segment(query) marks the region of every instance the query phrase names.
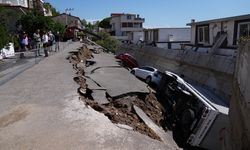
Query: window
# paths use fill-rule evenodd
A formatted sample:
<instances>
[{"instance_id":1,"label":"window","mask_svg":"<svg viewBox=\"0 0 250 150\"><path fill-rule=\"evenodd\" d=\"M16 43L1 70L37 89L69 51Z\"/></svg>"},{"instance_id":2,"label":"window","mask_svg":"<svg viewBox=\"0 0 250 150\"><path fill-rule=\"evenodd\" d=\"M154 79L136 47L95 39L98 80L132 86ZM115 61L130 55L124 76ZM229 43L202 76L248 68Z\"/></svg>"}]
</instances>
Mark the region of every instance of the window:
<instances>
[{"instance_id":1,"label":"window","mask_svg":"<svg viewBox=\"0 0 250 150\"><path fill-rule=\"evenodd\" d=\"M240 23L238 26L238 38L243 37L250 36L250 22L245 22L247 23Z\"/></svg>"},{"instance_id":2,"label":"window","mask_svg":"<svg viewBox=\"0 0 250 150\"><path fill-rule=\"evenodd\" d=\"M207 26L201 26L203 27L198 27L198 35L197 33L198 37L198 43L207 44L209 43L209 27Z\"/></svg>"},{"instance_id":3,"label":"window","mask_svg":"<svg viewBox=\"0 0 250 150\"><path fill-rule=\"evenodd\" d=\"M126 23L122 23L122 27L128 27L128 24Z\"/></svg>"},{"instance_id":4,"label":"window","mask_svg":"<svg viewBox=\"0 0 250 150\"><path fill-rule=\"evenodd\" d=\"M133 27L133 23L128 23L128 27Z\"/></svg>"},{"instance_id":5,"label":"window","mask_svg":"<svg viewBox=\"0 0 250 150\"><path fill-rule=\"evenodd\" d=\"M127 19L130 20L131 19L131 15L127 15Z\"/></svg>"}]
</instances>

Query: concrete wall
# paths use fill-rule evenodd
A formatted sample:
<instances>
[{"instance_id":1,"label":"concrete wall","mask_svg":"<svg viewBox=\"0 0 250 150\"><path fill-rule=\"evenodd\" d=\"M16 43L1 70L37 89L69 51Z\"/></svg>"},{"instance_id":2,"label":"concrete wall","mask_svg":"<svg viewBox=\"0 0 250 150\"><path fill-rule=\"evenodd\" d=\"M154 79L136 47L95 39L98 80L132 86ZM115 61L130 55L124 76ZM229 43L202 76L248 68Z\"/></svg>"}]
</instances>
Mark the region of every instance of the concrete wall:
<instances>
[{"instance_id":1,"label":"concrete wall","mask_svg":"<svg viewBox=\"0 0 250 150\"><path fill-rule=\"evenodd\" d=\"M159 28L158 33L159 34L158 41L156 42L160 42L177 41L190 41L190 28Z\"/></svg>"},{"instance_id":2,"label":"concrete wall","mask_svg":"<svg viewBox=\"0 0 250 150\"><path fill-rule=\"evenodd\" d=\"M234 21L228 21L227 23L227 27L223 28L226 29L228 35L227 40L228 38L228 46L233 46L233 41L234 37L233 39L234 31Z\"/></svg>"},{"instance_id":3,"label":"concrete wall","mask_svg":"<svg viewBox=\"0 0 250 150\"><path fill-rule=\"evenodd\" d=\"M168 70L176 73L185 75L186 79L189 80L194 81L208 87L216 93L221 95L228 99L231 95L232 91L231 86L232 88L232 79L236 58L232 57L213 55L206 53L202 53L196 52L189 50L184 51L182 50L171 50L158 48L154 47L144 46L140 47L135 45L129 46L125 45L122 49L127 52L135 56L138 61L139 65L148 65L153 66L157 68L162 71Z\"/></svg>"},{"instance_id":4,"label":"concrete wall","mask_svg":"<svg viewBox=\"0 0 250 150\"><path fill-rule=\"evenodd\" d=\"M110 22L112 26L112 31L115 31L115 35L118 36L122 36L121 27L121 21L120 17L112 17L111 22Z\"/></svg>"},{"instance_id":5,"label":"concrete wall","mask_svg":"<svg viewBox=\"0 0 250 150\"><path fill-rule=\"evenodd\" d=\"M250 79L249 81L250 73L250 41L247 42L242 44L241 43L238 50L239 52L237 60L233 83L233 94L232 98L230 102L230 110L229 114L230 120L230 125L231 129L230 136L231 138L228 144L231 149L231 150L238 149L245 150L249 150L250 148L250 121L249 117L250 111Z\"/></svg>"},{"instance_id":6,"label":"concrete wall","mask_svg":"<svg viewBox=\"0 0 250 150\"><path fill-rule=\"evenodd\" d=\"M135 44L137 44L139 40L144 41L144 32L143 31L139 32L140 31L136 32L133 32L133 38L132 42Z\"/></svg>"},{"instance_id":7,"label":"concrete wall","mask_svg":"<svg viewBox=\"0 0 250 150\"><path fill-rule=\"evenodd\" d=\"M195 44L196 32L196 26L192 25L194 26L191 26L191 38L190 43L194 45Z\"/></svg>"}]
</instances>

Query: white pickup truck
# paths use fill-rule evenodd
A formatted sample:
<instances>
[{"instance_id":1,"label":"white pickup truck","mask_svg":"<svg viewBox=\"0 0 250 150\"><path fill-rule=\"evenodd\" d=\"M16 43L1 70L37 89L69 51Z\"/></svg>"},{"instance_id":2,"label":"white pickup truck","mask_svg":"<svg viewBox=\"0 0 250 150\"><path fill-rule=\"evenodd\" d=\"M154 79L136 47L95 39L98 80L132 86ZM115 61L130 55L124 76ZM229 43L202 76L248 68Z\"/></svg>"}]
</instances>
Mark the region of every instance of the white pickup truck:
<instances>
[{"instance_id":1,"label":"white pickup truck","mask_svg":"<svg viewBox=\"0 0 250 150\"><path fill-rule=\"evenodd\" d=\"M175 141L180 147L185 148L193 147L200 148L215 150L223 149L222 147L226 129L228 126L228 105L220 98L214 95L207 90L196 85L192 85L184 80L179 76L171 72L167 71L162 75L162 79L159 86L157 90L158 95L165 101L166 111L166 119L168 122L168 128L172 129L173 133L173 137Z\"/></svg>"}]
</instances>

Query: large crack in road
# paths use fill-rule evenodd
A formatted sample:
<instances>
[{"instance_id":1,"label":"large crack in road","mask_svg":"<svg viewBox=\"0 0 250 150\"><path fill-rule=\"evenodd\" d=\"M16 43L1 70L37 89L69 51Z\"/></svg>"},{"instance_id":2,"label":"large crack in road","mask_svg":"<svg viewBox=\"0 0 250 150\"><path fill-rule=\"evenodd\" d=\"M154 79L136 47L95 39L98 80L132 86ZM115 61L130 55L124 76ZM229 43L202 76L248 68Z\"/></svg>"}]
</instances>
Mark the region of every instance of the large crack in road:
<instances>
[{"instance_id":1,"label":"large crack in road","mask_svg":"<svg viewBox=\"0 0 250 150\"><path fill-rule=\"evenodd\" d=\"M106 86L106 82L100 82L96 76L90 76L95 72L99 72L100 76L105 76L105 70L100 70L111 67L112 69L118 68L114 72L121 71L126 76L123 71L125 70L129 75L129 71L118 65L109 64L110 62L105 63L101 61L101 66L96 61L97 57L103 53L100 46L93 50L88 49L89 44L93 49L93 43L89 43L85 41L82 47L76 51L70 52L70 56L67 58L72 65L75 70L77 75L74 80L79 86L78 90L80 99L85 102L86 105L91 107L95 110L102 113L110 119L113 123L117 124L121 124L127 126L126 130L127 129L131 129L137 131L142 134L149 136L151 138L161 141L168 144L171 143L174 147L178 148L173 141L165 141L170 140L169 135L163 135L167 129L165 128L163 130L157 127L165 127L164 113L165 111L161 104L157 99L154 93L145 85L141 83L140 84L146 87L142 89L142 86L138 86L141 90L130 89L131 86L125 85L120 85L123 83L114 83L116 82L120 82L119 80L123 80L122 77L118 77L118 80L114 77L108 82L112 82L115 86L113 89ZM115 88L124 88L124 86L128 86L128 91L120 90L118 93ZM142 82L133 77L130 78L137 81L132 81L132 86L135 86L136 82ZM145 113L147 117L143 117L143 113ZM150 124L156 124L156 128ZM102 80L108 80L103 77ZM147 119L148 116L151 119ZM150 123L152 119L152 123Z\"/></svg>"}]
</instances>

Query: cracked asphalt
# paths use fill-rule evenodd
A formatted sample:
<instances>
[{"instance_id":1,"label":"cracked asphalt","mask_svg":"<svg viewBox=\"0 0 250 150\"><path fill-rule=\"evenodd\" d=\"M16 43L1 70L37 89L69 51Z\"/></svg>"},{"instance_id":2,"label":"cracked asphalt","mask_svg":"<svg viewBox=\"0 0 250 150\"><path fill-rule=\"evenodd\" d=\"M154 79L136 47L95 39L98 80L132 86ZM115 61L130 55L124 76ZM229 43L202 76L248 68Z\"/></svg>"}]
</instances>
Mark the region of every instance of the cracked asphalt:
<instances>
[{"instance_id":1,"label":"cracked asphalt","mask_svg":"<svg viewBox=\"0 0 250 150\"><path fill-rule=\"evenodd\" d=\"M9 149L27 150L36 149L43 149L64 150L73 149L90 149L115 150L120 149L124 150L139 149L145 150L160 149L175 149L163 143L136 132L118 127L102 114L89 107L85 106L84 102L80 101L77 91L78 86L73 80L75 73L70 63L65 59L70 51L75 50L82 45L77 42L70 45L65 49L43 60L38 64L28 69L11 80L0 86L0 149L4 150Z\"/></svg>"}]
</instances>

